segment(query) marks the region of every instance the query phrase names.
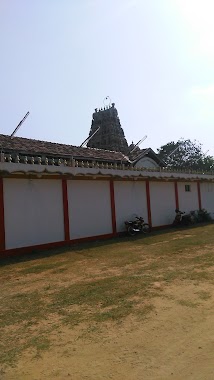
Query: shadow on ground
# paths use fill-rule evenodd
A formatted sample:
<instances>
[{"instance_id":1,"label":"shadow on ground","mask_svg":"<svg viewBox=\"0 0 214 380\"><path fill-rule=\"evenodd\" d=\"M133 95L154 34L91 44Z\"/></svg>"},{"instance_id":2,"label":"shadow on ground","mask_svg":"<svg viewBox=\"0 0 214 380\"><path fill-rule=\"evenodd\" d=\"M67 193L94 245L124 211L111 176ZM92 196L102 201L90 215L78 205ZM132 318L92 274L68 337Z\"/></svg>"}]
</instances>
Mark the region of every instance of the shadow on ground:
<instances>
[{"instance_id":1,"label":"shadow on ground","mask_svg":"<svg viewBox=\"0 0 214 380\"><path fill-rule=\"evenodd\" d=\"M16 256L5 258L0 259L0 267L11 265L18 263L32 261L44 258L51 257L70 252L72 255L72 252L79 253L79 254L86 249L91 249L98 247L110 246L117 243L126 243L129 241L135 241L145 239L145 245L150 244L149 240L155 236L160 236L169 233L170 231L173 233L180 231L186 232L190 229L194 229L200 227L205 227L213 223L208 223L201 223L188 227L184 226L178 227L169 226L169 227L163 229L153 230L149 235L147 234L145 235L141 233L135 236L131 237L124 233L119 234L117 237L99 240L99 238L96 240L90 242L74 243L58 248L53 248L46 250L32 250L31 253L23 254L20 253Z\"/></svg>"}]
</instances>

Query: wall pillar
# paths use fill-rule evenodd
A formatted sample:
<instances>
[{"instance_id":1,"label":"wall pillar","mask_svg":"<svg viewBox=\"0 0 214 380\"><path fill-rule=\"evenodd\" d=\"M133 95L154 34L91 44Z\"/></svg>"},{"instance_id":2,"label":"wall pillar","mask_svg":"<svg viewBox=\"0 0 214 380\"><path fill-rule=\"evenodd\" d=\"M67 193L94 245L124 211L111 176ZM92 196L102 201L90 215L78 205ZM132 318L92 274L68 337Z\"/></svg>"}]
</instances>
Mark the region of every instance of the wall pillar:
<instances>
[{"instance_id":1,"label":"wall pillar","mask_svg":"<svg viewBox=\"0 0 214 380\"><path fill-rule=\"evenodd\" d=\"M149 225L152 226L151 208L150 192L150 185L149 180L146 180L146 191L147 205L148 221Z\"/></svg>"},{"instance_id":2,"label":"wall pillar","mask_svg":"<svg viewBox=\"0 0 214 380\"><path fill-rule=\"evenodd\" d=\"M4 202L3 185L3 178L0 178L0 250L5 250L5 231L4 214Z\"/></svg>"},{"instance_id":3,"label":"wall pillar","mask_svg":"<svg viewBox=\"0 0 214 380\"><path fill-rule=\"evenodd\" d=\"M200 182L198 181L197 182L198 199L199 209L200 211L202 209L201 194Z\"/></svg>"},{"instance_id":4,"label":"wall pillar","mask_svg":"<svg viewBox=\"0 0 214 380\"><path fill-rule=\"evenodd\" d=\"M66 179L62 179L62 190L63 202L63 206L64 224L64 238L66 242L69 242L70 240L70 235L69 218L68 202L67 187L67 181Z\"/></svg>"},{"instance_id":5,"label":"wall pillar","mask_svg":"<svg viewBox=\"0 0 214 380\"><path fill-rule=\"evenodd\" d=\"M176 207L174 208L179 209L179 200L178 189L178 185L177 181L174 182L175 196L175 203Z\"/></svg>"},{"instance_id":6,"label":"wall pillar","mask_svg":"<svg viewBox=\"0 0 214 380\"><path fill-rule=\"evenodd\" d=\"M115 235L117 231L116 228L116 216L115 203L114 186L114 181L112 180L110 180L110 192L111 208L112 224L112 231L114 235Z\"/></svg>"}]
</instances>

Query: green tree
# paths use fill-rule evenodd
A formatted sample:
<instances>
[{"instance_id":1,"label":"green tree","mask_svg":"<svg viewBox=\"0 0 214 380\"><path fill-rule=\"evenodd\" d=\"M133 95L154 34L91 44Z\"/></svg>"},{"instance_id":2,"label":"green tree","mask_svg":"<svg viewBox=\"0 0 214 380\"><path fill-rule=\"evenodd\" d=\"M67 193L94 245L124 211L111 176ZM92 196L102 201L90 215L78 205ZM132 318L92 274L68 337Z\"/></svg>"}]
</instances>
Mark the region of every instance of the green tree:
<instances>
[{"instance_id":1,"label":"green tree","mask_svg":"<svg viewBox=\"0 0 214 380\"><path fill-rule=\"evenodd\" d=\"M159 158L163 160L166 164L166 165L170 167L191 169L194 170L201 170L208 171L214 169L214 157L206 155L202 152L202 145L196 141L192 141L189 139L185 140L181 139L176 142L172 141L162 146L158 149L158 154Z\"/></svg>"}]
</instances>

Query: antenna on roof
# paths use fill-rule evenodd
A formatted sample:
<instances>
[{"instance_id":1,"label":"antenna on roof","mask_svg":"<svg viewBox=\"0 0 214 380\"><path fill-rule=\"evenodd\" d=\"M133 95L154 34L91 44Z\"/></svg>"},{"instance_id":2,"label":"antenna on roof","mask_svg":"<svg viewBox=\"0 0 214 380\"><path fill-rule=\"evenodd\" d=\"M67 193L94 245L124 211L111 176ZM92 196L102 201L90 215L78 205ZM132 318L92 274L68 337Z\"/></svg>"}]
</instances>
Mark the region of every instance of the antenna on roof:
<instances>
[{"instance_id":1,"label":"antenna on roof","mask_svg":"<svg viewBox=\"0 0 214 380\"><path fill-rule=\"evenodd\" d=\"M85 140L83 142L80 146L80 147L84 147L91 139L99 130L100 128L100 126L99 126L94 133Z\"/></svg>"},{"instance_id":2,"label":"antenna on roof","mask_svg":"<svg viewBox=\"0 0 214 380\"><path fill-rule=\"evenodd\" d=\"M137 142L137 144L135 144L133 148L129 153L130 154L135 150L136 150L139 145L144 141L146 141L144 140L148 137L147 136L146 134L142 139Z\"/></svg>"},{"instance_id":3,"label":"antenna on roof","mask_svg":"<svg viewBox=\"0 0 214 380\"><path fill-rule=\"evenodd\" d=\"M145 156L146 156L146 155L150 150L150 148L148 148L146 149L137 156L134 160L130 161L131 164L135 163L137 161L141 158Z\"/></svg>"},{"instance_id":4,"label":"antenna on roof","mask_svg":"<svg viewBox=\"0 0 214 380\"><path fill-rule=\"evenodd\" d=\"M168 158L176 152L181 144L181 143L166 157Z\"/></svg>"},{"instance_id":5,"label":"antenna on roof","mask_svg":"<svg viewBox=\"0 0 214 380\"><path fill-rule=\"evenodd\" d=\"M16 132L17 132L21 125L26 119L29 115L31 113L27 112L25 116L23 118L19 123L15 129L10 136L10 137L12 140L14 136Z\"/></svg>"}]
</instances>

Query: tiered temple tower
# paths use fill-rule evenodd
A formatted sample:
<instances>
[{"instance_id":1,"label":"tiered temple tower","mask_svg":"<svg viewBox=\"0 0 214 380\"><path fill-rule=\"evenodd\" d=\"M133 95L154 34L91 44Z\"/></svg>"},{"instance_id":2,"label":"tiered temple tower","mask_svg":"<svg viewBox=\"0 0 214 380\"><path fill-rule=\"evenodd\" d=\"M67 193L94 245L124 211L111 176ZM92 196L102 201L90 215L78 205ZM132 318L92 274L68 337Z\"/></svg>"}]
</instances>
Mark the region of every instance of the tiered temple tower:
<instances>
[{"instance_id":1,"label":"tiered temple tower","mask_svg":"<svg viewBox=\"0 0 214 380\"><path fill-rule=\"evenodd\" d=\"M87 147L97 148L107 150L117 151L122 153L127 154L128 150L128 144L124 134L124 132L121 126L120 121L117 110L115 107L115 103L112 103L110 106L99 109L95 109L93 116L89 137L92 136L95 131L100 127L99 131L88 141Z\"/></svg>"}]
</instances>

